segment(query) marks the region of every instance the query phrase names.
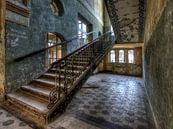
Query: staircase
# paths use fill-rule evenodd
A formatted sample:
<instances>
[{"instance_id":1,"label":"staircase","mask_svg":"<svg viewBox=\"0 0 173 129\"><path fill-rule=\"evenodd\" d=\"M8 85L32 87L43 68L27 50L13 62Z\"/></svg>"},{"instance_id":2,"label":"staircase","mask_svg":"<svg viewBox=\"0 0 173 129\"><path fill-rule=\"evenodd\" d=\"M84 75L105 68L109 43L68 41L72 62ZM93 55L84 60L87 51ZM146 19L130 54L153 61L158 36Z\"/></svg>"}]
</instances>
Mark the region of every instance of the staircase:
<instances>
[{"instance_id":1,"label":"staircase","mask_svg":"<svg viewBox=\"0 0 173 129\"><path fill-rule=\"evenodd\" d=\"M4 108L5 108L20 118L35 125L40 128L46 128L52 117L56 115L57 111L64 109L68 102L72 97L73 92L81 86L87 79L102 60L105 55L109 52L113 45L113 41L111 37L111 33L109 32L76 50L63 58L53 63L49 69L39 77L33 80L27 85L21 86L22 87L15 92L6 95L6 100L4 103Z\"/></svg>"}]
</instances>

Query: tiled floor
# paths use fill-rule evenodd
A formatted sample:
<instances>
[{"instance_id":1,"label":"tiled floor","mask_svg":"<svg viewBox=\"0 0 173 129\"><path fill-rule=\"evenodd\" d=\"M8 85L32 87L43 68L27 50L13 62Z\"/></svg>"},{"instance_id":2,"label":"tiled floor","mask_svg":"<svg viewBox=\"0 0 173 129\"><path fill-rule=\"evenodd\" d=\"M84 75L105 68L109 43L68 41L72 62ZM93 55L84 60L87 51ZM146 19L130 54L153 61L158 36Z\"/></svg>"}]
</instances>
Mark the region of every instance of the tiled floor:
<instances>
[{"instance_id":1,"label":"tiled floor","mask_svg":"<svg viewBox=\"0 0 173 129\"><path fill-rule=\"evenodd\" d=\"M91 76L87 82L83 86L81 90L77 93L65 112L52 123L49 125L48 129L153 129L151 122L151 119L148 108L148 100L147 102L145 91L142 85L142 79L134 77L122 76L107 74L96 74L98 75ZM28 126L8 113L0 109L0 129L31 129Z\"/></svg>"}]
</instances>

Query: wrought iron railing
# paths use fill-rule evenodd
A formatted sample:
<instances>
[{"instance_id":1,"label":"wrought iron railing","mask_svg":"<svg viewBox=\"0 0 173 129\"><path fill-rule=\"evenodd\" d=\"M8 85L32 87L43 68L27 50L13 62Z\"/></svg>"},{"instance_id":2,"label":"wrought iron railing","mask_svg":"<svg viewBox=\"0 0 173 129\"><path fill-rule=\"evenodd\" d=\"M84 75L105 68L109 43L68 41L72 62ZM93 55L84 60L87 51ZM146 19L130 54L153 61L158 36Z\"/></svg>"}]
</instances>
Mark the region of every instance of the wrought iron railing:
<instances>
[{"instance_id":1,"label":"wrought iron railing","mask_svg":"<svg viewBox=\"0 0 173 129\"><path fill-rule=\"evenodd\" d=\"M15 62L19 62L25 59L36 55L37 54L48 51L49 50L55 47L62 45L68 45L70 43L75 41L79 44L77 48L82 47L80 46L84 44L87 42L81 42L83 41L79 38L84 35L88 37L93 35L93 34L97 32L93 31L91 32L85 33L75 36L70 39L66 41L64 41L60 43L55 44L51 46L45 47L47 48L43 48L39 50L37 50L32 52L21 56L13 59L7 62L9 64Z\"/></svg>"},{"instance_id":2,"label":"wrought iron railing","mask_svg":"<svg viewBox=\"0 0 173 129\"><path fill-rule=\"evenodd\" d=\"M53 70L54 70L55 78L55 86L50 93L49 98L48 110L54 107L58 101L67 96L70 92L71 87L73 87L75 86L77 81L83 74L86 70L92 69L92 66L95 65L96 61L101 59L104 54L105 54L106 50L112 46L113 42L112 35L111 37L111 32L108 32L97 38L91 42L84 45L78 49L52 64L50 69Z\"/></svg>"}]
</instances>

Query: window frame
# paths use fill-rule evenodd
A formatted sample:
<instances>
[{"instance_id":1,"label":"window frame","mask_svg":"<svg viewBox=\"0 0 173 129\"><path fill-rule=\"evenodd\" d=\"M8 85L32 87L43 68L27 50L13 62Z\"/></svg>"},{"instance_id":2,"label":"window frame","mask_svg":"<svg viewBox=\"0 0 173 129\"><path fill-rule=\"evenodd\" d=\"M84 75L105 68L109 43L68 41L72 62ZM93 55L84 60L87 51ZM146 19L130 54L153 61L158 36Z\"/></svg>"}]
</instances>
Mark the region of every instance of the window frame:
<instances>
[{"instance_id":1,"label":"window frame","mask_svg":"<svg viewBox=\"0 0 173 129\"><path fill-rule=\"evenodd\" d=\"M109 63L116 63L116 54L115 50L111 50L109 54ZM113 61L111 57L112 57L112 55L114 59ZM112 54L112 52L113 52L113 53Z\"/></svg>"},{"instance_id":2,"label":"window frame","mask_svg":"<svg viewBox=\"0 0 173 129\"><path fill-rule=\"evenodd\" d=\"M126 63L125 60L125 50L123 49L119 49L118 52L118 56L119 54L118 58L118 62L121 63ZM120 54L121 51L124 53L122 54L123 56L122 55L123 59L121 62L120 58Z\"/></svg>"},{"instance_id":3,"label":"window frame","mask_svg":"<svg viewBox=\"0 0 173 129\"><path fill-rule=\"evenodd\" d=\"M134 49L130 49L127 51L128 57L128 63L130 64L134 64L135 62L135 53ZM131 62L130 63L129 56L130 53L128 52L133 51L133 55L132 53L133 57L133 61Z\"/></svg>"}]
</instances>

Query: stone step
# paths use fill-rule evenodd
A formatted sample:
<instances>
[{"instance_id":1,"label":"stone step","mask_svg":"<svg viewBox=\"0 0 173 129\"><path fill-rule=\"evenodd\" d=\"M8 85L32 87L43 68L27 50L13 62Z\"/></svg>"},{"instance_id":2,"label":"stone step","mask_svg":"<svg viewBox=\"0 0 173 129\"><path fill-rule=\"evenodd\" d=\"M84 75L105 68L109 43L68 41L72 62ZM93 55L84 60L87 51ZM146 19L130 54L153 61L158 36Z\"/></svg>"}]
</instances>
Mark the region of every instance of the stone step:
<instances>
[{"instance_id":1,"label":"stone step","mask_svg":"<svg viewBox=\"0 0 173 129\"><path fill-rule=\"evenodd\" d=\"M27 109L28 110L39 112L39 113L44 114L48 112L48 107L47 109L48 102L43 100L44 99L39 99L39 98L35 96L21 90L19 90L14 93L7 94L7 101L8 99L11 103L18 104L22 107Z\"/></svg>"},{"instance_id":2,"label":"stone step","mask_svg":"<svg viewBox=\"0 0 173 129\"><path fill-rule=\"evenodd\" d=\"M81 65L81 66L90 64L89 63L89 62L84 60L83 62L82 60L80 61L73 60L73 63L72 60L68 60L67 63L77 65Z\"/></svg>"},{"instance_id":3,"label":"stone step","mask_svg":"<svg viewBox=\"0 0 173 129\"><path fill-rule=\"evenodd\" d=\"M84 67L80 65L73 65L69 64L68 67L68 68L73 69L71 68L76 69L83 69Z\"/></svg>"},{"instance_id":4,"label":"stone step","mask_svg":"<svg viewBox=\"0 0 173 129\"><path fill-rule=\"evenodd\" d=\"M71 65L70 63L66 63L69 65L61 65L61 70L65 69L68 70L66 69L71 70L73 69L74 70L83 70L84 68L84 66L82 65ZM55 65L54 67L56 67Z\"/></svg>"},{"instance_id":5,"label":"stone step","mask_svg":"<svg viewBox=\"0 0 173 129\"><path fill-rule=\"evenodd\" d=\"M57 74L53 73L46 73L42 75L41 78L49 79L53 81L54 80L55 82L55 78L57 78L59 82L59 78L63 83L64 77L65 79L65 75L61 74L63 75L59 75L57 72ZM66 77L69 81L73 79L72 78L68 76L66 76Z\"/></svg>"},{"instance_id":6,"label":"stone step","mask_svg":"<svg viewBox=\"0 0 173 129\"><path fill-rule=\"evenodd\" d=\"M43 87L50 89L50 88L53 89L54 88L56 84L54 80L52 81L47 79L47 80L43 78L44 79L40 78L39 79L35 79L31 82L35 82L33 83L38 86ZM61 88L64 88L64 84L62 82L60 85ZM57 83L57 86L59 86L59 83ZM69 87L69 86L70 85L66 86Z\"/></svg>"},{"instance_id":7,"label":"stone step","mask_svg":"<svg viewBox=\"0 0 173 129\"><path fill-rule=\"evenodd\" d=\"M71 58L67 60L69 61L73 61L71 60L80 61L88 62L90 59L90 57L83 58L79 57L74 58L73 59Z\"/></svg>"},{"instance_id":8,"label":"stone step","mask_svg":"<svg viewBox=\"0 0 173 129\"><path fill-rule=\"evenodd\" d=\"M72 71L74 75L77 74L81 73L80 72L79 69L77 70L72 70L74 71L70 70L66 70L66 73L72 73ZM59 72L60 71L55 68L53 68L49 70L48 73L56 73L56 70L58 74ZM61 69L61 73L64 74L65 73L65 69Z\"/></svg>"},{"instance_id":9,"label":"stone step","mask_svg":"<svg viewBox=\"0 0 173 129\"><path fill-rule=\"evenodd\" d=\"M22 90L23 90L31 94L33 94L39 97L40 98L46 100L44 101L49 101L49 95L52 89L47 89L43 87L40 87L32 85L24 85L26 86L22 86L21 89Z\"/></svg>"}]
</instances>

